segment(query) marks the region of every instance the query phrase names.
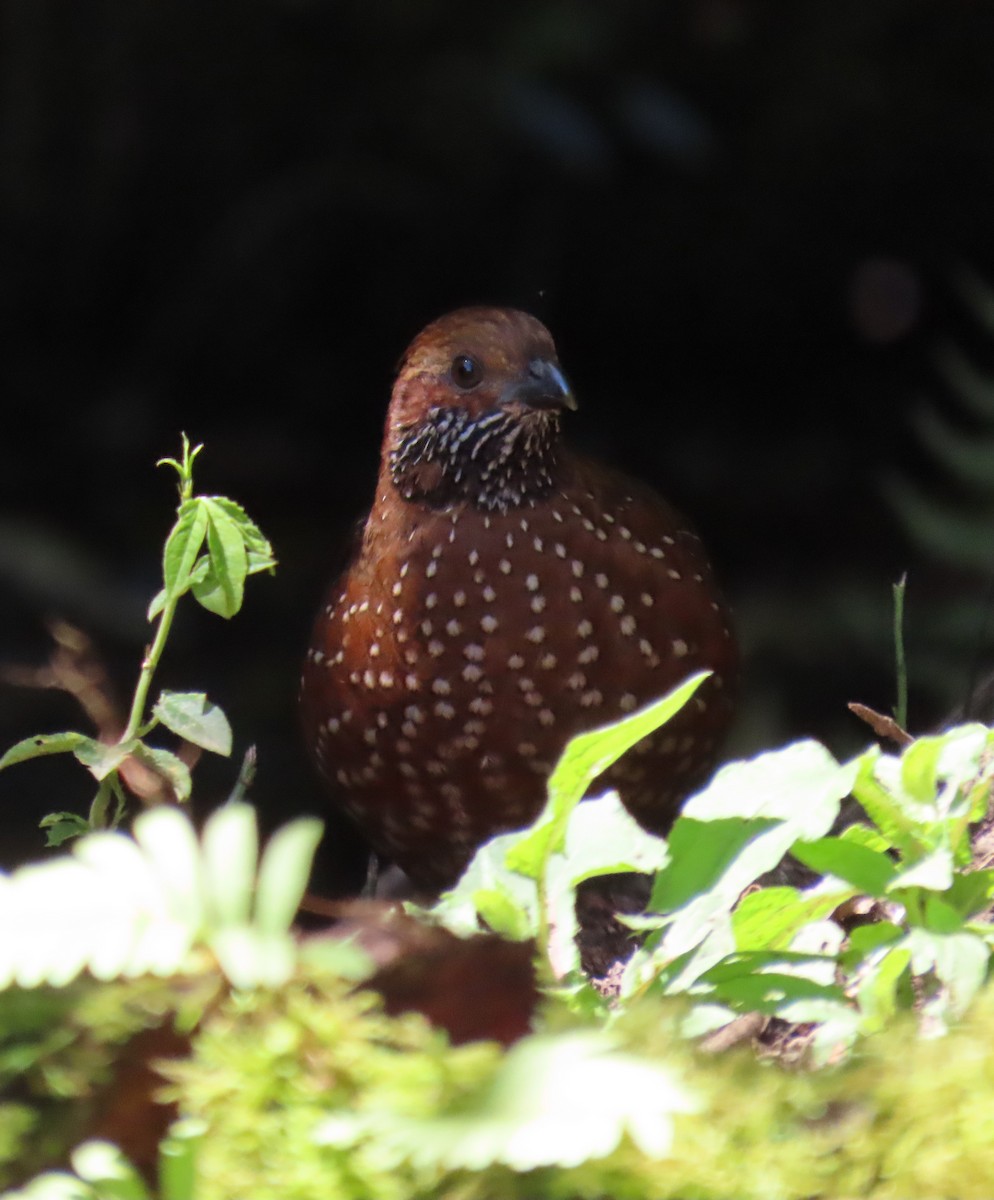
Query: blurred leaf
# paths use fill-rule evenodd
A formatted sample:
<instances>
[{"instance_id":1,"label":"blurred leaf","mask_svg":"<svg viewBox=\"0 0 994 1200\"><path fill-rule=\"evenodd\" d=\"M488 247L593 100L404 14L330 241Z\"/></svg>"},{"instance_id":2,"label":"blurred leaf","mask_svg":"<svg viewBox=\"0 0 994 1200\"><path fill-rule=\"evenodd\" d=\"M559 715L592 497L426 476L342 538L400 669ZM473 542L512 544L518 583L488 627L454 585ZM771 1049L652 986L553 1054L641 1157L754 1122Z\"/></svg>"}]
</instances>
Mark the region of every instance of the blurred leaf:
<instances>
[{"instance_id":1,"label":"blurred leaf","mask_svg":"<svg viewBox=\"0 0 994 1200\"><path fill-rule=\"evenodd\" d=\"M163 576L167 597L176 598L189 588L190 578L208 530L208 513L198 499L183 501L180 507L178 518L166 542L163 560Z\"/></svg>"},{"instance_id":2,"label":"blurred leaf","mask_svg":"<svg viewBox=\"0 0 994 1200\"><path fill-rule=\"evenodd\" d=\"M74 753L81 748L88 749L99 745L94 739L75 732L38 735L24 739L13 746L0 758L0 769L38 757L69 752Z\"/></svg>"},{"instance_id":3,"label":"blurred leaf","mask_svg":"<svg viewBox=\"0 0 994 1200\"><path fill-rule=\"evenodd\" d=\"M835 837L827 837L810 842L800 841L791 849L793 856L819 874L833 876L850 884L858 891L874 897L883 897L898 873L894 862L885 854L853 841Z\"/></svg>"},{"instance_id":4,"label":"blurred leaf","mask_svg":"<svg viewBox=\"0 0 994 1200\"><path fill-rule=\"evenodd\" d=\"M264 850L259 868L255 910L255 925L262 933L283 934L290 928L307 887L314 854L323 834L323 823L315 818L299 818L280 828L270 838Z\"/></svg>"},{"instance_id":5,"label":"blurred leaf","mask_svg":"<svg viewBox=\"0 0 994 1200\"><path fill-rule=\"evenodd\" d=\"M167 750L149 747L141 742L135 742L131 750L134 757L167 781L179 802L183 802L190 798L192 783L189 769L184 762L173 753Z\"/></svg>"},{"instance_id":6,"label":"blurred leaf","mask_svg":"<svg viewBox=\"0 0 994 1200\"><path fill-rule=\"evenodd\" d=\"M164 725L183 739L214 753L225 756L230 755L232 746L232 731L226 716L219 707L208 701L205 693L181 693L163 690L153 709L153 715Z\"/></svg>"}]
</instances>

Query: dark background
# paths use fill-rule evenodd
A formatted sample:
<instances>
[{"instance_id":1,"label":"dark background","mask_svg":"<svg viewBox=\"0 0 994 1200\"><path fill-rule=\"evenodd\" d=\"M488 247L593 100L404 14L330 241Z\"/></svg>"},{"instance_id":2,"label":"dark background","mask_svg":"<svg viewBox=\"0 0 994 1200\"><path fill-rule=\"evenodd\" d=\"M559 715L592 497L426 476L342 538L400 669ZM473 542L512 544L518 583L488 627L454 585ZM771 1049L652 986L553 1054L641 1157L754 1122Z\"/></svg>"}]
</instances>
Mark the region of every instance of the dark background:
<instances>
[{"instance_id":1,"label":"dark background","mask_svg":"<svg viewBox=\"0 0 994 1200\"><path fill-rule=\"evenodd\" d=\"M853 698L887 710L894 695L890 584L907 568L912 727L927 729L963 698L986 660L992 462L994 307L983 280L994 277L994 7L979 3L849 0L826 2L515 0L488 6L449 0L111 0L90 4L5 0L0 7L0 386L5 420L0 445L0 663L42 663L48 652L45 619L64 615L90 632L126 698L148 633L143 608L158 586L158 552L175 504L173 481L154 461L177 450L181 429L205 444L197 486L240 499L272 539L281 563L275 579L251 579L245 611L231 625L198 610L182 611L159 684L207 691L231 715L239 751L255 741L261 758L255 798L271 822L320 804L295 728L295 678L314 609L371 492L392 368L410 337L429 319L464 302L509 303L532 310L549 324L581 401L570 436L658 487L695 518L736 608L748 662L740 722L728 752L749 753L791 737L817 735L842 756L868 736L844 707ZM4 862L39 850L41 813L88 804L91 788L76 763L47 761L0 775ZM72 703L55 694L0 687L0 741L79 724ZM197 769L201 807L226 794L235 768L220 762Z\"/></svg>"}]
</instances>

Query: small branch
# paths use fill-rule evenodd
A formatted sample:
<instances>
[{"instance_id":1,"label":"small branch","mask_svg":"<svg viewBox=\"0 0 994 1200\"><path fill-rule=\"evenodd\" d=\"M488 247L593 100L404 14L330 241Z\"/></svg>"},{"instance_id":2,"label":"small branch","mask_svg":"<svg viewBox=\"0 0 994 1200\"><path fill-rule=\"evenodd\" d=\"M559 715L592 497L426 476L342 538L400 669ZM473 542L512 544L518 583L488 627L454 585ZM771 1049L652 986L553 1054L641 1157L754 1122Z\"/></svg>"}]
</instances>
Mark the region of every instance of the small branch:
<instances>
[{"instance_id":1,"label":"small branch","mask_svg":"<svg viewBox=\"0 0 994 1200\"><path fill-rule=\"evenodd\" d=\"M855 702L850 702L847 707L856 716L869 725L876 735L882 739L889 740L902 747L910 745L915 739L903 729L893 717L880 713L865 705Z\"/></svg>"}]
</instances>

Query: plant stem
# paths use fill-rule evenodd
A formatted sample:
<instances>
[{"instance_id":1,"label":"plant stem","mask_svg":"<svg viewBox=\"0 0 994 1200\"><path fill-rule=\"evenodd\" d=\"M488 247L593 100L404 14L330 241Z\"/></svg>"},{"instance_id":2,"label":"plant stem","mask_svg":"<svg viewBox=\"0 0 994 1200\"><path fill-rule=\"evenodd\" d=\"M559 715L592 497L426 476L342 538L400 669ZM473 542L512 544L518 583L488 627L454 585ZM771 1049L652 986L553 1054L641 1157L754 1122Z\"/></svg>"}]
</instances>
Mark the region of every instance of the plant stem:
<instances>
[{"instance_id":1,"label":"plant stem","mask_svg":"<svg viewBox=\"0 0 994 1200\"><path fill-rule=\"evenodd\" d=\"M143 661L126 728L119 741L124 742L137 736L143 721L145 707L152 679L162 654L176 610L179 597L174 595L167 600L160 615L155 637Z\"/></svg>"},{"instance_id":2,"label":"plant stem","mask_svg":"<svg viewBox=\"0 0 994 1200\"><path fill-rule=\"evenodd\" d=\"M907 581L906 572L897 583L893 585L894 605L894 628L897 694L894 713L897 724L904 730L907 726L907 712L908 686L903 627L904 609L904 599Z\"/></svg>"}]
</instances>

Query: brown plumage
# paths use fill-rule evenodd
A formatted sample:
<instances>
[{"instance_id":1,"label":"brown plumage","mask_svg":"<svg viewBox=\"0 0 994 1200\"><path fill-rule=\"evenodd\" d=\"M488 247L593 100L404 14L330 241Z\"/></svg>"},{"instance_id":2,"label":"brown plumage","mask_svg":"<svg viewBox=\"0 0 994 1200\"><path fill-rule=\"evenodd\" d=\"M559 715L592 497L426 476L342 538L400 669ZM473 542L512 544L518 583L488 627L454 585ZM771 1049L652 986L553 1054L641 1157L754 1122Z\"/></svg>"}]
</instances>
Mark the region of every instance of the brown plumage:
<instances>
[{"instance_id":1,"label":"brown plumage","mask_svg":"<svg viewBox=\"0 0 994 1200\"><path fill-rule=\"evenodd\" d=\"M560 438L560 416L575 405L547 329L525 312L473 307L456 311L431 324L412 342L401 364L388 411L376 495L357 556L331 590L316 623L302 681L303 727L320 772L377 850L399 863L417 883L434 888L454 881L480 842L531 821L543 804L547 777L570 736L618 718L657 698L700 667L716 672L678 718L630 751L598 784L617 787L629 809L647 829L666 831L682 799L708 773L731 712L738 653L700 541L682 518L652 490L573 452Z\"/></svg>"}]
</instances>

